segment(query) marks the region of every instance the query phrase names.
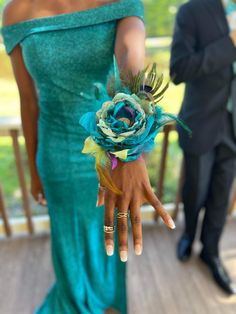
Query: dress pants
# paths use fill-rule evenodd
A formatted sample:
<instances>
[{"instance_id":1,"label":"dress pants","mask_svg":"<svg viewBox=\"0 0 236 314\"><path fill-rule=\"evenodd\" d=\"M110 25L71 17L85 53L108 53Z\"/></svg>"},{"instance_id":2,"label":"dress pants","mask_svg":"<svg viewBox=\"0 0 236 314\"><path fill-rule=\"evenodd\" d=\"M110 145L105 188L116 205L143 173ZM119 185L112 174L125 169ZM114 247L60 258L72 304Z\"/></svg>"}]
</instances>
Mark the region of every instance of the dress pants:
<instances>
[{"instance_id":1,"label":"dress pants","mask_svg":"<svg viewBox=\"0 0 236 314\"><path fill-rule=\"evenodd\" d=\"M191 154L184 152L184 157L185 177L182 194L184 206L185 220L185 232L193 242L196 232L199 214L201 208L205 207L205 213L201 233L201 240L204 252L209 255L219 256L219 243L225 222L227 213L228 204L231 188L235 173L236 141L233 134L232 117L230 113L225 114L225 123L222 135L217 145L205 153L200 155Z\"/></svg>"}]
</instances>

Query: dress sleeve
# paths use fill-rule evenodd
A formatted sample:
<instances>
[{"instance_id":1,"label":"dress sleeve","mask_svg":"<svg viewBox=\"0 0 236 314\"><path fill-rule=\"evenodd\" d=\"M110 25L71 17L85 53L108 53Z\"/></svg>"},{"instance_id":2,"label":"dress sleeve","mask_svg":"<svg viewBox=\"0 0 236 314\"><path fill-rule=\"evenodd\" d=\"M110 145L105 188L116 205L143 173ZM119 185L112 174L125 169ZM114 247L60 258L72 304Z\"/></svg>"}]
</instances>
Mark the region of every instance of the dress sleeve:
<instances>
[{"instance_id":1,"label":"dress sleeve","mask_svg":"<svg viewBox=\"0 0 236 314\"><path fill-rule=\"evenodd\" d=\"M1 32L6 51L8 55L11 53L15 46L23 41L25 37L35 32L44 31L57 30L61 28L65 29L73 27L80 27L107 22L114 20L118 20L130 16L136 16L144 21L144 11L143 4L141 0L122 0L111 3L112 4L99 7L96 11L96 16L93 10L79 11L74 13L73 18L70 18L70 15L60 15L48 18L43 19L39 18L26 21L2 27Z\"/></svg>"},{"instance_id":2,"label":"dress sleeve","mask_svg":"<svg viewBox=\"0 0 236 314\"><path fill-rule=\"evenodd\" d=\"M3 42L5 46L6 51L8 55L10 54L16 45L22 41L25 35L25 25L20 23L18 23L18 24L6 26L3 26L1 29L1 33L3 38Z\"/></svg>"},{"instance_id":3,"label":"dress sleeve","mask_svg":"<svg viewBox=\"0 0 236 314\"><path fill-rule=\"evenodd\" d=\"M123 6L121 6L121 10L123 10L123 17L130 16L136 16L143 20L144 22L144 8L143 1L141 0L124 0L123 2Z\"/></svg>"}]
</instances>

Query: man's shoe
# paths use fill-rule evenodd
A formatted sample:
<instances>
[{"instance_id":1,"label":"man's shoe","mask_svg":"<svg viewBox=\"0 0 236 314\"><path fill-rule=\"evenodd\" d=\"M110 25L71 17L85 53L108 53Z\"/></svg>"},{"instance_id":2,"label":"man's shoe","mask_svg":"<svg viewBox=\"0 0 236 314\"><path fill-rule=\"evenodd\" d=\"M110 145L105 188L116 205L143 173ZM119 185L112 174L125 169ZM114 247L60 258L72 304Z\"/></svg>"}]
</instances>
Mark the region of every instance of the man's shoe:
<instances>
[{"instance_id":1,"label":"man's shoe","mask_svg":"<svg viewBox=\"0 0 236 314\"><path fill-rule=\"evenodd\" d=\"M201 260L207 265L212 274L214 279L218 286L222 288L228 295L236 294L236 287L232 282L219 257L215 256L208 255L206 254L202 251L200 255Z\"/></svg>"},{"instance_id":2,"label":"man's shoe","mask_svg":"<svg viewBox=\"0 0 236 314\"><path fill-rule=\"evenodd\" d=\"M177 256L179 260L183 262L188 260L190 258L192 249L192 242L188 236L189 235L183 234L180 239L177 245Z\"/></svg>"}]
</instances>

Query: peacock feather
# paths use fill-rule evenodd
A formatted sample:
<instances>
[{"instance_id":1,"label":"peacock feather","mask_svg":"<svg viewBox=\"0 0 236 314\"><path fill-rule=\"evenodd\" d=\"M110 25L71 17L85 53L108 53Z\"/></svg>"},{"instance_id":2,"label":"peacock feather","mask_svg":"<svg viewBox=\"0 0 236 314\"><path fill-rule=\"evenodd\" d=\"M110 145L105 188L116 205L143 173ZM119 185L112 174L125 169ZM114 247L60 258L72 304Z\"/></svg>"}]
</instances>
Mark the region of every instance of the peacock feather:
<instances>
[{"instance_id":1,"label":"peacock feather","mask_svg":"<svg viewBox=\"0 0 236 314\"><path fill-rule=\"evenodd\" d=\"M163 74L159 75L157 71L157 66L154 62L150 70L149 69L150 66L148 66L134 75L134 74L130 72L128 76L128 80L126 82L131 92L135 94L142 99L144 98L149 99L155 104L157 104L163 97L165 92L168 88L169 87L169 83L168 83L163 86L163 83L164 79Z\"/></svg>"},{"instance_id":2,"label":"peacock feather","mask_svg":"<svg viewBox=\"0 0 236 314\"><path fill-rule=\"evenodd\" d=\"M128 93L137 95L141 99L150 100L153 104L157 104L163 97L165 92L169 86L169 82L164 85L164 78L163 74L158 74L157 68L157 64L154 62L150 69L150 64L136 74L134 74L130 71L126 72L125 70L120 71L115 57L114 55L113 64L113 68L109 76L107 86L107 91L110 96L113 97L118 93Z\"/></svg>"},{"instance_id":3,"label":"peacock feather","mask_svg":"<svg viewBox=\"0 0 236 314\"><path fill-rule=\"evenodd\" d=\"M177 116L170 113L163 112L161 107L157 103L162 99L169 84L164 84L164 78L162 74L158 76L156 63L143 69L136 74L127 71L123 71L119 69L115 56L114 55L113 68L109 76L107 86L100 83L95 83L95 97L97 101L101 102L101 108L96 112L91 112L87 113L81 117L80 124L91 134L85 141L82 153L93 155L96 161L95 166L101 186L105 187L117 194L121 195L122 191L116 186L112 179L112 170L117 166L117 159L126 162L138 159L143 153L151 150L154 145L154 139L161 128L167 124L174 121L181 125L191 135L191 130ZM89 97L88 94L83 96Z\"/></svg>"}]
</instances>

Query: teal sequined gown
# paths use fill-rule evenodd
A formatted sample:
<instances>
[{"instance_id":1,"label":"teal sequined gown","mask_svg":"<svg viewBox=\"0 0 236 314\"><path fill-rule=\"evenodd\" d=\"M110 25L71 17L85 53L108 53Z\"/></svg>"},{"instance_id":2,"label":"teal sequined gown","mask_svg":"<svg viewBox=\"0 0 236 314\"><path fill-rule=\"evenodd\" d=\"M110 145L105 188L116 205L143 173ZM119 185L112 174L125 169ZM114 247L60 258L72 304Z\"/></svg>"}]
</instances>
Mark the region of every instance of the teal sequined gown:
<instances>
[{"instance_id":1,"label":"teal sequined gown","mask_svg":"<svg viewBox=\"0 0 236 314\"><path fill-rule=\"evenodd\" d=\"M103 229L104 209L95 207L98 184L94 167L94 159L81 154L84 140L87 136L79 124L80 116L89 111L98 110L98 103L85 99L80 93L93 94L93 82L99 82L106 83L107 76L112 66L117 21L127 16L137 16L143 19L143 10L142 3L138 0L122 0L95 8L87 10L28 20L7 26L2 28L2 33L7 53L10 54L16 45L20 44L25 65L33 80L37 91L39 108L38 131L38 142L36 160L38 171L42 181L48 205L51 227L51 251L56 280L50 289L43 303L34 313L41 314L100 314L110 307L117 309L123 314L127 313L126 304L126 292L125 277L126 265L120 261L117 246L114 254L111 258L105 254Z\"/></svg>"}]
</instances>

